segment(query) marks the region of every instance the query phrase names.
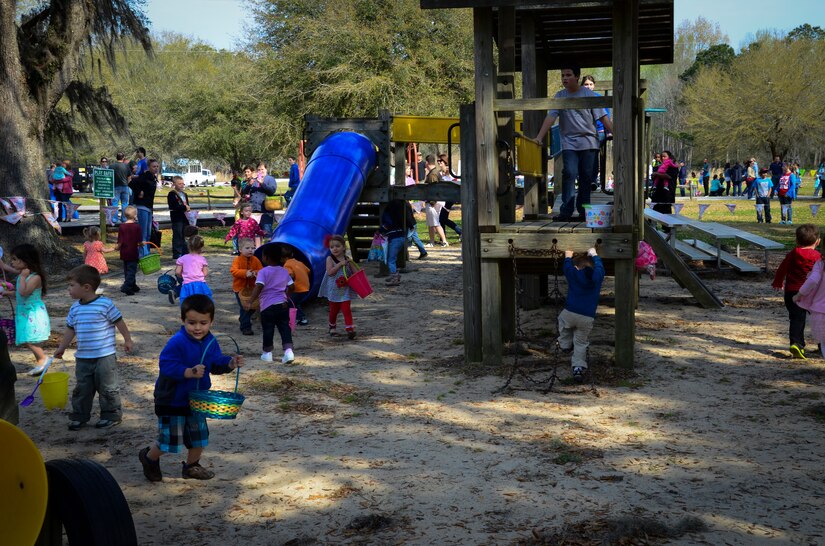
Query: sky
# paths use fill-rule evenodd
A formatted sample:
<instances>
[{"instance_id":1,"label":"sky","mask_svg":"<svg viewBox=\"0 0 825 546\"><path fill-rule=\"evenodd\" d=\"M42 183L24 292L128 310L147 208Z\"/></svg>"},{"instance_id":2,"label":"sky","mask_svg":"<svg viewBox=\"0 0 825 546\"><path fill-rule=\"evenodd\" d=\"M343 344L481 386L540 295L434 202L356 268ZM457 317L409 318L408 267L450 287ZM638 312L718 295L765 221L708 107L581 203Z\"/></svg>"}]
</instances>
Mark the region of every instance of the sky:
<instances>
[{"instance_id":1,"label":"sky","mask_svg":"<svg viewBox=\"0 0 825 546\"><path fill-rule=\"evenodd\" d=\"M676 25L684 19L692 20L700 16L719 23L721 28L730 38L729 44L738 51L742 45L747 45L746 39L762 29L778 29L786 31L805 23L825 28L825 12L822 8L823 0L790 0L780 4L773 0L675 0L674 8ZM171 31L201 40L219 49L235 49L243 38L244 26L252 23L246 2L242 0L147 0L147 14L154 32Z\"/></svg>"}]
</instances>

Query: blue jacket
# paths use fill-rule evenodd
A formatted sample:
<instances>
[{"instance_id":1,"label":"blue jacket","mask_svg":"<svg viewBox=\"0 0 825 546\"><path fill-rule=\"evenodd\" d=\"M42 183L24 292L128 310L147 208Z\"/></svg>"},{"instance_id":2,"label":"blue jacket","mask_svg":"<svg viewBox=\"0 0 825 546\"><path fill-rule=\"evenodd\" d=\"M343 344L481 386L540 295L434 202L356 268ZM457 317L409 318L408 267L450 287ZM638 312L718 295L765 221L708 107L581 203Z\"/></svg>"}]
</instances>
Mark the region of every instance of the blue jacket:
<instances>
[{"instance_id":1,"label":"blue jacket","mask_svg":"<svg viewBox=\"0 0 825 546\"><path fill-rule=\"evenodd\" d=\"M155 412L157 416L178 415L190 415L189 402L189 391L194 390L208 390L211 386L210 373L223 374L230 372L229 364L232 357L223 354L213 334L209 333L200 341L191 337L183 327L171 338L161 352L159 358L160 373L156 381L154 392ZM184 374L186 370L200 364L205 349L203 360L206 369L203 379L185 379Z\"/></svg>"},{"instance_id":2,"label":"blue jacket","mask_svg":"<svg viewBox=\"0 0 825 546\"><path fill-rule=\"evenodd\" d=\"M300 172L297 163L293 163L290 168L289 173L289 178L288 187L292 189L297 188L300 182Z\"/></svg>"},{"instance_id":3,"label":"blue jacket","mask_svg":"<svg viewBox=\"0 0 825 546\"><path fill-rule=\"evenodd\" d=\"M563 265L563 271L568 283L568 292L565 307L568 311L585 316L595 317L602 283L605 276L604 267L600 256L593 256L594 268L587 267L581 270L574 267L572 258L565 258Z\"/></svg>"}]
</instances>

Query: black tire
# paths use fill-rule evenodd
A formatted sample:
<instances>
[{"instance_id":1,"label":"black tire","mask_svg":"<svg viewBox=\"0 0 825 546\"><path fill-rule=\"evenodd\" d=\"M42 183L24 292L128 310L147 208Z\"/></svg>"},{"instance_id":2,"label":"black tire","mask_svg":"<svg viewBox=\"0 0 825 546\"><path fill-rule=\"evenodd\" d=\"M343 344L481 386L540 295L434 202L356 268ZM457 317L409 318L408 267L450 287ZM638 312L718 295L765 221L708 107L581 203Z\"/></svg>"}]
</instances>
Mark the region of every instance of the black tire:
<instances>
[{"instance_id":1,"label":"black tire","mask_svg":"<svg viewBox=\"0 0 825 546\"><path fill-rule=\"evenodd\" d=\"M117 482L103 466L93 461L61 459L45 462L49 485L49 494L48 517L53 528L62 524L70 545L85 546L137 546L137 541L134 523L128 504Z\"/></svg>"}]
</instances>

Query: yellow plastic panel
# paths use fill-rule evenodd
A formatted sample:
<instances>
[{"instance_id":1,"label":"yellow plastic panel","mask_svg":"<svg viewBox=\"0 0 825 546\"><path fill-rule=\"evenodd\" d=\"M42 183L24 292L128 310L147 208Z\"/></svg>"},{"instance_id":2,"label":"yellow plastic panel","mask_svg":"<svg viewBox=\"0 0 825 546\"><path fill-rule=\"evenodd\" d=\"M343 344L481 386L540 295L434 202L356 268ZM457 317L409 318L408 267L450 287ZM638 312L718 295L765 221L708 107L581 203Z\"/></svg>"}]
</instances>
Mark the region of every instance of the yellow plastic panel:
<instances>
[{"instance_id":1,"label":"yellow plastic panel","mask_svg":"<svg viewBox=\"0 0 825 546\"><path fill-rule=\"evenodd\" d=\"M516 150L516 166L519 173L525 175L538 177L542 177L542 166L541 161L542 155L542 151L541 147L533 141L519 136L515 136Z\"/></svg>"},{"instance_id":2,"label":"yellow plastic panel","mask_svg":"<svg viewBox=\"0 0 825 546\"><path fill-rule=\"evenodd\" d=\"M458 118L409 116L394 116L392 123L392 140L396 142L404 142L427 143L447 144L449 126L459 122ZM452 131L451 140L452 144L459 145L460 137L460 129L457 125Z\"/></svg>"},{"instance_id":3,"label":"yellow plastic panel","mask_svg":"<svg viewBox=\"0 0 825 546\"><path fill-rule=\"evenodd\" d=\"M47 477L43 458L34 443L19 429L5 421L0 420L0 482L0 496L3 508L0 512L0 542L10 545L34 545L44 521L48 497Z\"/></svg>"}]
</instances>

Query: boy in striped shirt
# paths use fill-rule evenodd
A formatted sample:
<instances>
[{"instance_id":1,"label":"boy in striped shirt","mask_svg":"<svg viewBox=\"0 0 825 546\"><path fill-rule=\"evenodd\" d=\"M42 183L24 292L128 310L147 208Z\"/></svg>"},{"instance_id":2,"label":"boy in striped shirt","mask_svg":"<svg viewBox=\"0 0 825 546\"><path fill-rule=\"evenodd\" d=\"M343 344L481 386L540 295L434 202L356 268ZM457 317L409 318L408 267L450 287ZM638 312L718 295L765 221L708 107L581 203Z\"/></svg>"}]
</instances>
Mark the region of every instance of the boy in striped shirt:
<instances>
[{"instance_id":1,"label":"boy in striped shirt","mask_svg":"<svg viewBox=\"0 0 825 546\"><path fill-rule=\"evenodd\" d=\"M71 270L67 277L70 298L77 300L70 308L66 321L66 329L60 344L54 354L54 358L61 358L73 339L77 336L76 363L76 386L72 394L72 410L68 427L72 431L80 430L90 419L94 395L98 392L100 408L100 420L96 423L95 428L107 428L121 423L122 411L116 363L116 328L124 338L126 351L131 352L133 345L129 330L119 311L110 299L95 293L101 282L99 273L94 267L83 265Z\"/></svg>"}]
</instances>

